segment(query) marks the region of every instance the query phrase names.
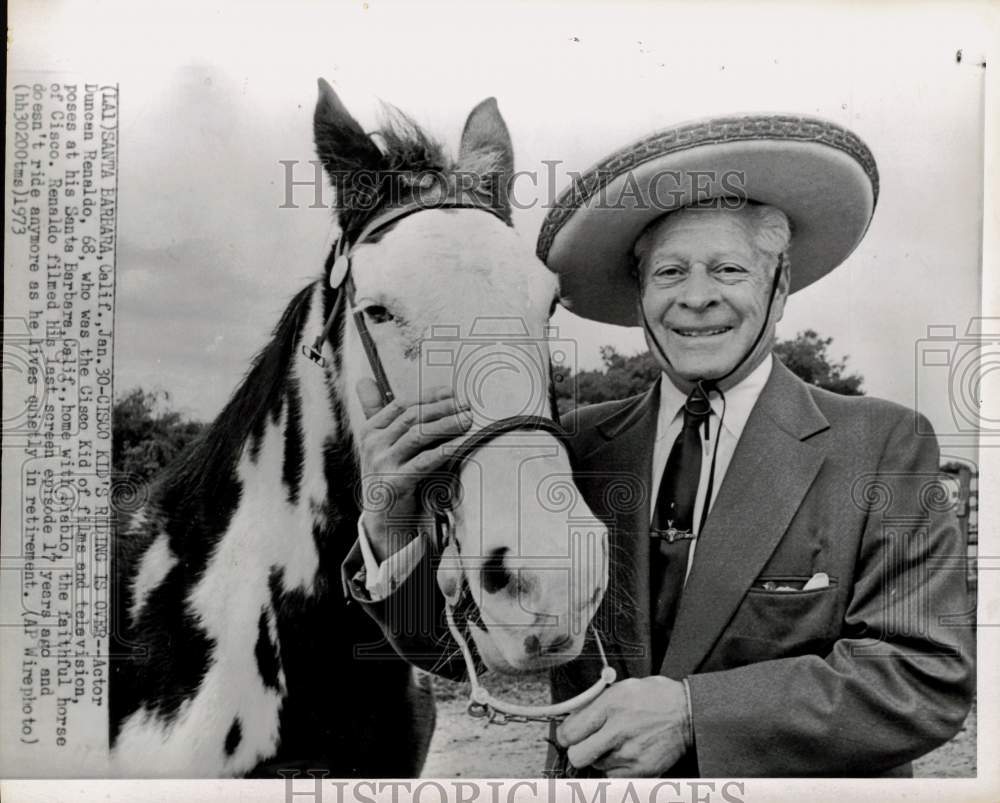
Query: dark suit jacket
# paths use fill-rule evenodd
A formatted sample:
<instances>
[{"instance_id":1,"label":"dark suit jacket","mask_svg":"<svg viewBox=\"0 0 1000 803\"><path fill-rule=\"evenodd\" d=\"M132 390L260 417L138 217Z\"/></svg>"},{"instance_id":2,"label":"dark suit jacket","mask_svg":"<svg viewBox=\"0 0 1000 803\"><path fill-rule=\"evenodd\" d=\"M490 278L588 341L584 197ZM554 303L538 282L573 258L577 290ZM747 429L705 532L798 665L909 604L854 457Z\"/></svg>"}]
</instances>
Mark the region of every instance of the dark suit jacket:
<instances>
[{"instance_id":1,"label":"dark suit jacket","mask_svg":"<svg viewBox=\"0 0 1000 803\"><path fill-rule=\"evenodd\" d=\"M939 482L936 439L917 435L915 412L872 398L839 396L805 384L776 360L772 374L750 416L700 538L662 666L650 666L649 513L652 456L658 405L658 384L643 396L578 409L563 421L571 433L576 481L592 509L609 524L613 569L608 593L595 620L620 678L660 674L689 681L696 746L670 773L684 776L827 776L908 775L909 762L952 737L965 719L974 687L972 606L965 587L965 547ZM586 655L552 673L553 699L566 699L595 681L600 663ZM399 632L391 612L410 605L366 604L403 655L428 657L426 645ZM819 571L829 575L830 587L811 591L767 591L762 584L799 585ZM403 594L426 598L432 571L426 566L400 587Z\"/></svg>"}]
</instances>

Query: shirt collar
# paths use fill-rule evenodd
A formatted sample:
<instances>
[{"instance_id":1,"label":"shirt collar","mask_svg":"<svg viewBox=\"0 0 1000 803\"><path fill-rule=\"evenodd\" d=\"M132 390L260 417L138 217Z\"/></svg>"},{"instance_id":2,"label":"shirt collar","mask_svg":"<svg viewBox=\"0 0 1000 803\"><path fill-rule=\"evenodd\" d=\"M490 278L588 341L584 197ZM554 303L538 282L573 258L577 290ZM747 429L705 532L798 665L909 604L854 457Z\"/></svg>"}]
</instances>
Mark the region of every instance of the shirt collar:
<instances>
[{"instance_id":1,"label":"shirt collar","mask_svg":"<svg viewBox=\"0 0 1000 803\"><path fill-rule=\"evenodd\" d=\"M756 403L770 376L773 365L773 356L769 354L746 378L725 392L725 414L722 419L722 425L728 433L738 440ZM669 426L682 415L682 408L688 395L678 389L664 372L661 376L660 387L660 405L658 415L657 438L665 437ZM722 416L723 408L722 400L718 393L711 393L710 400L713 412L717 416Z\"/></svg>"}]
</instances>

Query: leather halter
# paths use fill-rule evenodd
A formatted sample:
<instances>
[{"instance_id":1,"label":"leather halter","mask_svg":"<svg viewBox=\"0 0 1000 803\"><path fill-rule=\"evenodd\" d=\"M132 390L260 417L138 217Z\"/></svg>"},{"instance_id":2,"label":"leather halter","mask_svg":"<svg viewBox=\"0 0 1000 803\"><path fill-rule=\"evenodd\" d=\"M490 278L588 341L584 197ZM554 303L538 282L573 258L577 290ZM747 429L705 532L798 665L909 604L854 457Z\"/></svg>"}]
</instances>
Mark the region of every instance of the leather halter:
<instances>
[{"instance_id":1,"label":"leather halter","mask_svg":"<svg viewBox=\"0 0 1000 803\"><path fill-rule=\"evenodd\" d=\"M364 311L356 306L351 259L353 250L385 227L418 212L433 209L477 209L494 215L509 226L513 225L496 210L484 204L444 198L417 202L391 209L374 217L351 244L342 235L335 244L329 278L330 286L337 291L343 286L351 312L384 406L395 398L375 343L364 320ZM469 715L489 718L490 722L505 724L513 721L558 720L589 703L616 680L616 671L608 664L598 633L594 630L595 641L603 666L600 678L593 686L571 699L558 704L543 706L524 706L500 701L479 685L475 662L469 645L456 625L451 604L446 602L445 608L448 627L463 654L470 683ZM477 451L501 435L516 431L539 431L553 435L568 451L567 434L557 421L539 416L519 415L497 420L475 432L459 445L444 467L445 474L455 483L464 463ZM451 491L435 505L435 541L439 553L455 541L450 512L456 495ZM336 320L337 311L335 307L311 346L303 345L302 352L321 368L328 364L321 351ZM465 603L475 606L466 583L464 593L470 596Z\"/></svg>"}]
</instances>

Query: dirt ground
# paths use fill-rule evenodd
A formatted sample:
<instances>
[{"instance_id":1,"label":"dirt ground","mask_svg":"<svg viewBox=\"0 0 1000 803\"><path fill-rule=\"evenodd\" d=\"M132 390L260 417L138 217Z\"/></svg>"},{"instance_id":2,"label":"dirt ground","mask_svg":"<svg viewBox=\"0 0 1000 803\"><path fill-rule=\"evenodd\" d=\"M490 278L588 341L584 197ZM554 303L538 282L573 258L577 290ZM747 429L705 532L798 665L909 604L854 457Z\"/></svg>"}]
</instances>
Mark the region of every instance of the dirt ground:
<instances>
[{"instance_id":1,"label":"dirt ground","mask_svg":"<svg viewBox=\"0 0 1000 803\"><path fill-rule=\"evenodd\" d=\"M462 777L479 778L540 777L546 755L548 726L540 723L499 725L489 725L466 714L468 686L434 678L434 684L438 702L437 725L423 773L424 777ZM951 741L916 762L915 773L918 777L974 777L976 773L976 712L974 707L961 732ZM548 686L545 677L533 677L522 681L517 686L502 678L487 676L484 683L495 694L526 703L548 703Z\"/></svg>"}]
</instances>

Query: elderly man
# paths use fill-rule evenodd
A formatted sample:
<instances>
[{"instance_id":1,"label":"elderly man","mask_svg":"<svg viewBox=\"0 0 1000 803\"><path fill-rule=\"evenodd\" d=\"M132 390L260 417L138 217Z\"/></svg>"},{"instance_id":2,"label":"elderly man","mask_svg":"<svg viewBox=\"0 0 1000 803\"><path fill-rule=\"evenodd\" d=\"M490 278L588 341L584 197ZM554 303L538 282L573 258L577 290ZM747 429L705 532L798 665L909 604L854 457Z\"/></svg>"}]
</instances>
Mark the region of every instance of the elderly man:
<instances>
[{"instance_id":1,"label":"elderly man","mask_svg":"<svg viewBox=\"0 0 1000 803\"><path fill-rule=\"evenodd\" d=\"M548 762L608 776L854 776L911 774L910 762L955 735L968 710L972 692L972 631L965 622L964 548L953 515L931 501L938 476L938 451L934 437L919 437L914 412L877 398L840 396L806 385L770 353L787 297L841 264L862 239L874 210L879 185L873 157L856 135L824 121L781 116L711 120L661 132L612 155L575 183L550 212L539 238L539 255L561 276L562 303L585 318L641 327L664 374L646 394L577 410L563 421L571 434L579 487L611 531L614 577L599 620L620 681L558 726ZM593 683L601 663L585 655L553 673L553 696L564 700ZM640 505L616 506L607 485L631 476ZM386 606L365 602L391 633Z\"/></svg>"}]
</instances>

